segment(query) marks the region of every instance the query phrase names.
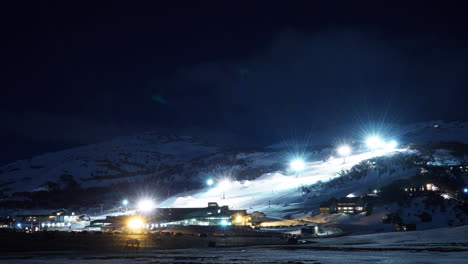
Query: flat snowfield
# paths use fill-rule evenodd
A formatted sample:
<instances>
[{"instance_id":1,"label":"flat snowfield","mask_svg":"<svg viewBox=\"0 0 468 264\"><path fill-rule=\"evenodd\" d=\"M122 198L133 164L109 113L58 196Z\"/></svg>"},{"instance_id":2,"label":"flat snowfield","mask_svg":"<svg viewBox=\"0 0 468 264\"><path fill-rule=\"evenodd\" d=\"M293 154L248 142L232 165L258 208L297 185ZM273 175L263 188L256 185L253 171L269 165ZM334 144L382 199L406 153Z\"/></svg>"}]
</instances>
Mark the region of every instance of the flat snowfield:
<instances>
[{"instance_id":1,"label":"flat snowfield","mask_svg":"<svg viewBox=\"0 0 468 264\"><path fill-rule=\"evenodd\" d=\"M210 263L251 263L260 264L283 263L287 264L336 263L425 263L467 263L468 251L452 252L403 250L399 251L374 251L370 250L362 251L303 249L292 248L288 249L271 247L254 247L252 248L227 248L195 250L181 250L126 252L101 252L97 253L83 252L44 252L9 254L2 254L0 263L13 263L17 264L36 263L61 264L89 263L104 264L135 263L143 264L158 263L189 263L193 264Z\"/></svg>"},{"instance_id":2,"label":"flat snowfield","mask_svg":"<svg viewBox=\"0 0 468 264\"><path fill-rule=\"evenodd\" d=\"M103 264L134 263L144 264L155 263L253 263L257 264L270 263L304 263L391 263L467 263L468 255L468 225L463 227L409 232L398 232L315 240L309 244L285 246L260 246L254 247L220 248L166 250L135 250L108 252L74 252L70 251L58 252L35 252L7 253L3 252L0 256L0 263L48 263L52 264L95 263Z\"/></svg>"}]
</instances>

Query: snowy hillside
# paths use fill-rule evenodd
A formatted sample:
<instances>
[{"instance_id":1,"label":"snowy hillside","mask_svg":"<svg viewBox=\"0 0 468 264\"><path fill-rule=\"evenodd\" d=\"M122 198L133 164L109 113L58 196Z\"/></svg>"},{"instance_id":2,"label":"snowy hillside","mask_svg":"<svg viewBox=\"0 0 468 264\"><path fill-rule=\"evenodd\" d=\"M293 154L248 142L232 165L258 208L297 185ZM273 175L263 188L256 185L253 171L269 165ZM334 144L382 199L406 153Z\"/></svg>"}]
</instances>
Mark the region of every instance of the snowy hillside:
<instances>
[{"instance_id":1,"label":"snowy hillside","mask_svg":"<svg viewBox=\"0 0 468 264\"><path fill-rule=\"evenodd\" d=\"M394 174L381 177L377 174L373 174L359 181L336 188L322 188L311 193L304 193L303 187L326 182L339 177L339 172L350 169L362 161L375 157L393 155L397 153L406 153L411 151L401 149L387 151L365 152L348 157L343 165L343 159L333 159L326 161L311 161L303 171L298 174L290 171L285 174L278 172L266 174L252 181L238 181L234 179L226 179L213 188L206 188L200 191L194 191L176 195L162 203L163 207L203 207L209 202L218 202L218 204L240 209L242 208L264 212L270 217L282 218L287 217L300 216L308 211L312 203L319 203L334 196L339 197L358 191L365 192L370 188L377 188L381 184L390 182L396 179L403 178L407 173L406 169ZM304 200L306 200L307 208L304 208ZM312 197L316 199L307 199Z\"/></svg>"},{"instance_id":2,"label":"snowy hillside","mask_svg":"<svg viewBox=\"0 0 468 264\"><path fill-rule=\"evenodd\" d=\"M247 179L256 177L268 171L280 170L283 157L281 152L266 150L233 150L207 144L190 137L169 136L152 133L148 133L139 136L123 137L110 141L43 155L35 157L29 160L23 160L12 163L0 168L0 195L5 199L24 199L24 192L49 192L59 189L65 189L70 185L83 189L90 188L103 188L121 186L128 189L124 192L132 194L131 185L156 186L167 191L163 194L158 193L150 194L158 197L188 189L200 188L204 185L207 177L235 174L237 177Z\"/></svg>"},{"instance_id":3,"label":"snowy hillside","mask_svg":"<svg viewBox=\"0 0 468 264\"><path fill-rule=\"evenodd\" d=\"M348 195L362 195L371 190L380 188L397 180L412 177L418 173L421 165L413 159L420 157L424 163L435 165L446 165L467 164L468 152L463 155L453 154L452 144L432 144L428 145L420 144L414 146L424 148L422 152L416 148L387 150L368 152L362 150L347 158L345 165L340 158L330 159L330 153L320 152L316 155L308 157L307 167L297 175L290 171L273 172L267 173L252 181L241 181L233 179L226 179L214 187L175 195L160 205L164 207L199 207L215 201L223 205L227 205L239 209L249 209L250 212L259 211L266 213L269 218L286 219L298 217L308 214L319 208L320 203L333 197L344 197ZM413 142L424 142L453 141L468 142L468 127L461 123L427 122L400 127L400 143L407 144ZM344 177L343 172L348 171L356 165L369 160L373 163L365 163L366 174L356 170L354 175ZM435 129L434 124L438 124L440 126Z\"/></svg>"},{"instance_id":4,"label":"snowy hillside","mask_svg":"<svg viewBox=\"0 0 468 264\"><path fill-rule=\"evenodd\" d=\"M122 137L105 142L42 155L6 165L0 168L0 201L31 202L32 207L42 206L40 201L50 203L49 198L56 202L55 206L69 206L60 202L66 200L73 204L87 200L85 204L104 202L110 207L124 196L137 199L142 187L145 195L154 197L161 206L205 206L207 202L215 201L232 207L263 211L271 217L286 218L299 216L330 197L339 197L355 192L361 193L398 179L411 176L418 167L407 168L396 164L392 171L383 174L374 172L347 184L338 181L343 172L366 160L377 157L391 157L395 155L412 155L418 152L419 144L416 148L387 151L367 152L357 145L352 156L347 159L345 165L340 158L332 159L336 142L329 142L332 134L322 137L315 137L304 145L296 143L273 148L242 150L211 145L190 137L147 133L136 136ZM394 138L400 142L400 146L413 142L436 141L444 140L468 142L468 126L464 123L447 123L436 121L402 126ZM462 155L456 157L443 147L436 153L430 153L433 164L462 163L467 159ZM297 175L288 170L290 160L298 155L308 163L306 169ZM209 189L205 185L207 178L215 180L215 185ZM355 137L356 143L363 140ZM68 197L69 193L75 193L73 197ZM440 125L435 129L434 124Z\"/></svg>"},{"instance_id":5,"label":"snowy hillside","mask_svg":"<svg viewBox=\"0 0 468 264\"><path fill-rule=\"evenodd\" d=\"M163 136L152 134L147 134L140 136L118 138L108 142L71 149L55 153L50 153L35 157L29 160L24 160L9 164L1 169L2 188L4 193L39 190L46 190L48 181L59 182L60 177L71 177L84 187L105 185L112 181L124 181L137 176L148 176L159 172L172 165L187 161L200 156L214 153L217 149L212 146L205 145L189 137Z\"/></svg>"}]
</instances>

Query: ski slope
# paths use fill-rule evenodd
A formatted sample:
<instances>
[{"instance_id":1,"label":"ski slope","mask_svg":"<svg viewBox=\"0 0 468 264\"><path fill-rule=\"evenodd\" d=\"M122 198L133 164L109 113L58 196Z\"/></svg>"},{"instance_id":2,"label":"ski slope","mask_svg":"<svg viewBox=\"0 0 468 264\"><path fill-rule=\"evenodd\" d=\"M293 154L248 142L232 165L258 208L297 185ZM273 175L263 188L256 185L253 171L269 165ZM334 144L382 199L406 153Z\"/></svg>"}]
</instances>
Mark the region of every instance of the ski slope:
<instances>
[{"instance_id":1,"label":"ski slope","mask_svg":"<svg viewBox=\"0 0 468 264\"><path fill-rule=\"evenodd\" d=\"M382 150L371 152L357 153L346 158L346 164L342 158L329 159L328 161L308 161L304 170L299 173L292 172L286 175L279 173L267 173L256 179L251 181L235 181L228 179L221 179L218 184L213 187L179 194L164 201L160 204L160 207L205 207L208 202L216 202L220 205L227 205L232 209L246 209L250 212L257 211L265 212L270 217L279 218L304 213L303 202L305 198L301 191L301 186L314 184L320 181L324 182L336 177L340 171L349 169L360 162L379 156L390 155L401 152L408 152L408 150L402 149L394 149L390 150Z\"/></svg>"}]
</instances>

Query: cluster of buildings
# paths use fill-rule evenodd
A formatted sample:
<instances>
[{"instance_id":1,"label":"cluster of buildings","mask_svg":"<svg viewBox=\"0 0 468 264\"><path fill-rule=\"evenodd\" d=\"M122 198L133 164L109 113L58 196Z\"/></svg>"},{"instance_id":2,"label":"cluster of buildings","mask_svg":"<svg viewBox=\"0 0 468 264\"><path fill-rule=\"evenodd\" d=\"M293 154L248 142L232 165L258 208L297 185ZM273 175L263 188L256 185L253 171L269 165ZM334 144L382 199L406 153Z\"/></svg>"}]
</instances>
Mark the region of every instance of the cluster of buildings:
<instances>
[{"instance_id":1,"label":"cluster of buildings","mask_svg":"<svg viewBox=\"0 0 468 264\"><path fill-rule=\"evenodd\" d=\"M0 218L0 228L11 228L24 230L30 232L49 230L67 231L76 230L111 231L132 231L157 228L171 226L228 226L232 225L241 226L248 226L252 225L252 216L245 210L230 210L228 206L219 206L217 203L213 202L206 207L194 208L158 208L149 212L140 212L136 211L131 215L124 215L108 216L103 219L97 219L84 215L76 215L74 212L63 209L55 211L35 211L28 213L23 213L12 217Z\"/></svg>"},{"instance_id":2,"label":"cluster of buildings","mask_svg":"<svg viewBox=\"0 0 468 264\"><path fill-rule=\"evenodd\" d=\"M439 191L440 189L440 188L433 184L429 183L428 184L417 186L413 186L403 189L407 192L412 193L424 192L429 191Z\"/></svg>"},{"instance_id":3,"label":"cluster of buildings","mask_svg":"<svg viewBox=\"0 0 468 264\"><path fill-rule=\"evenodd\" d=\"M358 214L364 212L368 209L368 203L361 197L343 197L339 199L333 198L324 202L320 206L320 213L331 214L343 213L350 214Z\"/></svg>"},{"instance_id":4,"label":"cluster of buildings","mask_svg":"<svg viewBox=\"0 0 468 264\"><path fill-rule=\"evenodd\" d=\"M459 168L456 166L451 166L450 165L449 170L452 171L456 169L458 169L462 172L468 172L468 165L460 165Z\"/></svg>"},{"instance_id":5,"label":"cluster of buildings","mask_svg":"<svg viewBox=\"0 0 468 264\"><path fill-rule=\"evenodd\" d=\"M213 202L206 207L192 208L159 208L149 213L145 213L140 215L130 215L110 217L91 221L90 227L97 230L108 231L132 231L144 229L151 229L170 226L228 226L233 225L244 226L248 226L252 225L252 216L245 210L230 210L228 206L219 206L217 203Z\"/></svg>"},{"instance_id":6,"label":"cluster of buildings","mask_svg":"<svg viewBox=\"0 0 468 264\"><path fill-rule=\"evenodd\" d=\"M28 213L19 214L14 217L7 217L0 219L0 228L10 228L23 229L30 232L45 230L59 230L70 229L72 225L74 225L82 221L74 212L69 211L65 209L53 211L35 211Z\"/></svg>"}]
</instances>

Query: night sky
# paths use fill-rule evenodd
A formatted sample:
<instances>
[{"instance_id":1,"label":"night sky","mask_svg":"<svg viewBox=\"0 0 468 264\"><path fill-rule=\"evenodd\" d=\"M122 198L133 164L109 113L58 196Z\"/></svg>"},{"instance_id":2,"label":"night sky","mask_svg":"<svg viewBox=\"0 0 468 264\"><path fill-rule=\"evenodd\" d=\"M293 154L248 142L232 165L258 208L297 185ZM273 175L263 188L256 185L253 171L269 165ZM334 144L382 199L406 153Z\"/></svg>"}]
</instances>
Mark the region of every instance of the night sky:
<instances>
[{"instance_id":1,"label":"night sky","mask_svg":"<svg viewBox=\"0 0 468 264\"><path fill-rule=\"evenodd\" d=\"M439 119L452 120L468 120L467 65L468 45L466 11L459 1L440 1L432 7L425 1L397 6L394 1L379 1L383 6L372 6L368 3L347 5L332 1L303 5L295 1L286 1L281 5L273 5L271 1L182 1L168 7L157 1L95 1L87 3L80 1L10 1L0 7L1 33L1 99L0 164L31 157L35 155L152 130L197 136L215 143L242 146L259 146L274 143L292 135L302 135L324 128L351 126L364 120L383 120L396 123L404 123Z\"/></svg>"}]
</instances>

